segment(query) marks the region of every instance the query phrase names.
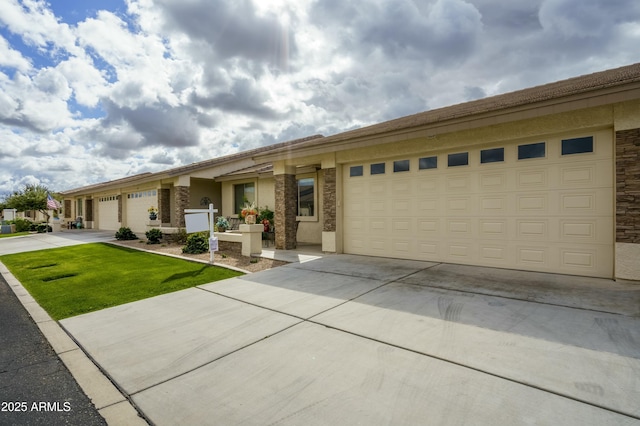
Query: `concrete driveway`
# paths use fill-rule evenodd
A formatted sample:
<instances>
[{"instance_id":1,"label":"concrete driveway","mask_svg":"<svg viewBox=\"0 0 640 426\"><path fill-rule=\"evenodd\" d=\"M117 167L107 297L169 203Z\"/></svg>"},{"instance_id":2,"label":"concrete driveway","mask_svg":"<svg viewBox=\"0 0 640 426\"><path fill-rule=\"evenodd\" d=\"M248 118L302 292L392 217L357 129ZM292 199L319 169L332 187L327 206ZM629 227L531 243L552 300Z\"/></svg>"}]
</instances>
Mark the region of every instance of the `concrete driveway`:
<instances>
[{"instance_id":1,"label":"concrete driveway","mask_svg":"<svg viewBox=\"0 0 640 426\"><path fill-rule=\"evenodd\" d=\"M468 425L640 425L640 287L603 280L346 255L335 255L189 289L61 321L63 326L155 425L195 424Z\"/></svg>"},{"instance_id":2,"label":"concrete driveway","mask_svg":"<svg viewBox=\"0 0 640 426\"><path fill-rule=\"evenodd\" d=\"M115 240L115 231L77 230L66 230L60 232L24 235L15 237L7 237L0 239L0 255L12 254L17 253L47 249L96 242L103 242Z\"/></svg>"}]
</instances>

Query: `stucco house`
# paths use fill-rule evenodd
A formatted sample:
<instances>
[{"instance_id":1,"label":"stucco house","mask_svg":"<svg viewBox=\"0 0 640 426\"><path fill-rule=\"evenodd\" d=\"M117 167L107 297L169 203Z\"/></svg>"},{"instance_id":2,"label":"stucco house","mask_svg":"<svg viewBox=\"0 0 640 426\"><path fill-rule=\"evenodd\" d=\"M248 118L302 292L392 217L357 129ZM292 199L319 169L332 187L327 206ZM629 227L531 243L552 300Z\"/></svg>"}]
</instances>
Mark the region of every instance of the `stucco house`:
<instances>
[{"instance_id":1,"label":"stucco house","mask_svg":"<svg viewBox=\"0 0 640 426\"><path fill-rule=\"evenodd\" d=\"M184 227L183 208L196 207L211 199L226 217L235 214L241 197L275 210L276 249L292 249L298 241L321 244L323 251L432 261L609 278L640 280L640 63L536 87L433 110L326 137L313 136L156 173L140 175L63 192L66 216L83 215L88 225L101 229L144 228L148 206L158 206L163 227Z\"/></svg>"}]
</instances>

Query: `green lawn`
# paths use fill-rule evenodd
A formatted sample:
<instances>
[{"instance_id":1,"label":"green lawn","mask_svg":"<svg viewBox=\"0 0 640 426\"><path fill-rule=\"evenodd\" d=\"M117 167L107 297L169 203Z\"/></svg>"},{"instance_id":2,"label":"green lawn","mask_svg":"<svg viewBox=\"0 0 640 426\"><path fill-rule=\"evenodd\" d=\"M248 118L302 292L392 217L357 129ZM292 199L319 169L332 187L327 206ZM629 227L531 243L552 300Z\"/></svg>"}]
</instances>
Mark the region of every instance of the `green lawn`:
<instances>
[{"instance_id":1,"label":"green lawn","mask_svg":"<svg viewBox=\"0 0 640 426\"><path fill-rule=\"evenodd\" d=\"M57 320L195 286L201 284L242 275L238 272L223 268L188 261L107 244L96 243L53 249L0 256L1 260L53 319Z\"/></svg>"},{"instance_id":2,"label":"green lawn","mask_svg":"<svg viewBox=\"0 0 640 426\"><path fill-rule=\"evenodd\" d=\"M14 237L18 236L27 235L30 233L27 231L23 232L19 232L10 234L0 234L0 238Z\"/></svg>"}]
</instances>

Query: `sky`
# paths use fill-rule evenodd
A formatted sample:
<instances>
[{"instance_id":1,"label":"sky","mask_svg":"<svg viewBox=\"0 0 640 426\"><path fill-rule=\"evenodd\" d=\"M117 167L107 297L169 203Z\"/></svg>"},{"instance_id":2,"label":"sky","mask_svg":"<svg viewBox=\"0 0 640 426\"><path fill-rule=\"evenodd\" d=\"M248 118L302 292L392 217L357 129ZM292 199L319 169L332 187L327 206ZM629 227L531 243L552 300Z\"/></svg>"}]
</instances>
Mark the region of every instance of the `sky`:
<instances>
[{"instance_id":1,"label":"sky","mask_svg":"<svg viewBox=\"0 0 640 426\"><path fill-rule=\"evenodd\" d=\"M1 0L0 5L0 198L29 184L41 184L56 192L150 171L155 172L240 151L317 134L329 135L432 109L640 62L640 2L634 0L193 0Z\"/></svg>"}]
</instances>

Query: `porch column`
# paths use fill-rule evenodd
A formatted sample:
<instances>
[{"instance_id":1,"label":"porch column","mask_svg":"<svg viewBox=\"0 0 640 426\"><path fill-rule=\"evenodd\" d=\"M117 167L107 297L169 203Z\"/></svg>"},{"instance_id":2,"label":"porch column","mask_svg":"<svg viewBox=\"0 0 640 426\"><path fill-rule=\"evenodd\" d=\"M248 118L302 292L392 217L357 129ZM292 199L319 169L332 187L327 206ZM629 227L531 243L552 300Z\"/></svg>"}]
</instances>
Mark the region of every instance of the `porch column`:
<instances>
[{"instance_id":1,"label":"porch column","mask_svg":"<svg viewBox=\"0 0 640 426\"><path fill-rule=\"evenodd\" d=\"M640 128L616 131L616 236L615 259L615 277L619 279L640 280L640 234Z\"/></svg>"},{"instance_id":2,"label":"porch column","mask_svg":"<svg viewBox=\"0 0 640 426\"><path fill-rule=\"evenodd\" d=\"M274 214L275 236L275 245L276 249L295 249L297 245L297 228L296 224L297 206L297 195L296 186L295 167L287 166L277 167L274 163L275 191L275 210Z\"/></svg>"},{"instance_id":3,"label":"porch column","mask_svg":"<svg viewBox=\"0 0 640 426\"><path fill-rule=\"evenodd\" d=\"M190 176L180 176L177 183L174 187L175 207L175 218L176 222L175 226L183 228L186 227L184 214L184 210L190 208Z\"/></svg>"},{"instance_id":4,"label":"porch column","mask_svg":"<svg viewBox=\"0 0 640 426\"><path fill-rule=\"evenodd\" d=\"M158 200L159 218L162 223L171 223L170 195L170 189L166 188L161 188L163 189L159 189L158 196Z\"/></svg>"},{"instance_id":5,"label":"porch column","mask_svg":"<svg viewBox=\"0 0 640 426\"><path fill-rule=\"evenodd\" d=\"M334 154L329 154L324 157L321 162L321 166L323 173L322 201L323 209L323 219L322 248L323 252L342 253L341 204L342 191L341 190L341 169L338 165Z\"/></svg>"},{"instance_id":6,"label":"porch column","mask_svg":"<svg viewBox=\"0 0 640 426\"><path fill-rule=\"evenodd\" d=\"M334 167L324 168L324 179L322 195L323 199L323 220L322 249L325 252L337 252L336 236L337 224L337 189L336 168L334 164Z\"/></svg>"}]
</instances>

